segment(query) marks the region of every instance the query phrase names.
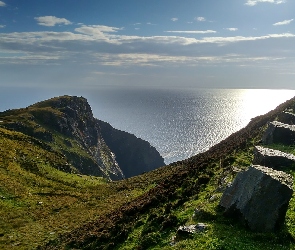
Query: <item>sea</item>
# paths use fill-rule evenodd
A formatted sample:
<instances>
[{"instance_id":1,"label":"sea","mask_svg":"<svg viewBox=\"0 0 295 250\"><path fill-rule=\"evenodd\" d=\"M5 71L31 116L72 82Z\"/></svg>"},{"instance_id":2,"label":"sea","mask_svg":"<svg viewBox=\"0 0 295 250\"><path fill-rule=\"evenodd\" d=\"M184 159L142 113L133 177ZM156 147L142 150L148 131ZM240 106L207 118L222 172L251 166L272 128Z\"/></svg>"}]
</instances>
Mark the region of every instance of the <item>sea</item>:
<instances>
[{"instance_id":1,"label":"sea","mask_svg":"<svg viewBox=\"0 0 295 250\"><path fill-rule=\"evenodd\" d=\"M95 117L99 119L107 122L117 129L131 133L142 139L147 141L156 148L164 159L166 164L185 159L204 151L226 138L231 134L246 126L252 118L264 114L273 109L283 102L295 96L295 90L245 89L208 89L190 88L136 87L102 86L97 90L87 94L87 98L91 106Z\"/></svg>"},{"instance_id":2,"label":"sea","mask_svg":"<svg viewBox=\"0 0 295 250\"><path fill-rule=\"evenodd\" d=\"M8 109L25 107L39 101L62 95L75 95L87 98L95 117L111 124L114 128L131 133L147 141L156 148L164 159L166 164L185 159L207 150L211 147L247 125L252 118L264 114L273 109L283 102L295 96L295 90L253 89L209 89L174 87L110 86L85 87L66 89L59 88L43 89L18 88L18 92L13 88L2 88L0 94L0 112Z\"/></svg>"}]
</instances>

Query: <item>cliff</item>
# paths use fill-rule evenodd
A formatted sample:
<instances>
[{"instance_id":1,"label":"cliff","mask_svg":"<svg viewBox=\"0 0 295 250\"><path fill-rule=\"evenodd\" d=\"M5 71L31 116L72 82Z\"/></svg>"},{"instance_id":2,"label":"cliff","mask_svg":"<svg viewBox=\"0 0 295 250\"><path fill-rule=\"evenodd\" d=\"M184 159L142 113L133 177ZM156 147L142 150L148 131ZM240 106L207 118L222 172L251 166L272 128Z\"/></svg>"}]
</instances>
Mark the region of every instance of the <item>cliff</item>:
<instances>
[{"instance_id":1,"label":"cliff","mask_svg":"<svg viewBox=\"0 0 295 250\"><path fill-rule=\"evenodd\" d=\"M158 159L162 159L159 154L155 149L150 147L148 143L132 135L117 130L94 118L90 106L85 98L72 96L62 96L43 101L30 106L24 109L10 110L0 113L1 125L5 128L23 133L39 140L53 150L57 151L65 157L71 167L67 169L69 171L88 175L101 176L113 180L117 180L147 171L148 171L164 164L163 160L159 162ZM104 128L102 133L100 125ZM67 170L64 167L60 169Z\"/></svg>"},{"instance_id":2,"label":"cliff","mask_svg":"<svg viewBox=\"0 0 295 250\"><path fill-rule=\"evenodd\" d=\"M164 159L160 156L159 152L146 141L142 140L131 134L123 131L118 130L114 128L109 124L100 120L96 120L101 129L101 133L106 143L114 154L116 155L116 159L126 178L138 175L155 169L165 165L164 163Z\"/></svg>"}]
</instances>

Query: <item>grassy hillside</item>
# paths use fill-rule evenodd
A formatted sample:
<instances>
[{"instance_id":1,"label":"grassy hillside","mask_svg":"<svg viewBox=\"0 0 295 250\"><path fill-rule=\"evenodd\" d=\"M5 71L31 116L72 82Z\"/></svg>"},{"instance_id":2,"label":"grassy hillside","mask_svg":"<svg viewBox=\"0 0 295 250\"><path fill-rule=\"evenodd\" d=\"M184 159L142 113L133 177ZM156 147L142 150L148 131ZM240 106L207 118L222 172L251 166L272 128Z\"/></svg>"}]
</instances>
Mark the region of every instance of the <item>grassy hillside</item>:
<instances>
[{"instance_id":1,"label":"grassy hillside","mask_svg":"<svg viewBox=\"0 0 295 250\"><path fill-rule=\"evenodd\" d=\"M263 132L266 128L268 122L275 120L278 114L294 104L294 99L281 105L275 110L265 115L253 119L247 127L239 131L206 152L184 161L178 162L124 182L132 182L132 186L144 178L155 182L156 186L137 198L93 222L88 223L77 229L44 246L43 249L65 249L69 248L88 249L289 249L295 247L294 242L295 233L294 228L294 214L295 204L294 199L291 200L287 215L285 226L281 231L274 233L253 233L239 223L224 217L218 207L219 199L222 193L222 187L232 180L235 175L232 165L242 169L250 165L253 157L253 147L259 143ZM178 226L199 222L207 223L207 229L203 232L184 239L173 240ZM294 175L292 168L289 172ZM198 212L194 214L196 208Z\"/></svg>"},{"instance_id":2,"label":"grassy hillside","mask_svg":"<svg viewBox=\"0 0 295 250\"><path fill-rule=\"evenodd\" d=\"M32 136L9 130L0 125L0 249L34 249L38 247L42 249L286 249L295 248L295 200L291 200L287 215L285 226L280 232L264 234L252 233L237 222L223 217L217 206L224 186L234 178L233 166L243 169L251 164L253 147L259 142L268 122L274 120L280 112L293 105L294 99L279 106L276 110L252 120L249 125L212 148L206 152L193 157L126 180L110 182L102 178L77 174L65 155L55 148ZM204 232L182 239L172 240L179 225L204 222L208 225ZM294 175L295 171L290 168L289 172Z\"/></svg>"},{"instance_id":3,"label":"grassy hillside","mask_svg":"<svg viewBox=\"0 0 295 250\"><path fill-rule=\"evenodd\" d=\"M0 128L0 232L0 249L33 249L50 239L54 239L58 234L67 232L81 225L87 221L93 220L106 213L116 208L144 192L149 186L131 187L128 191L128 195L125 191L125 184L108 183L105 178L68 173L58 170L67 165L66 158L58 153L49 151L43 148L32 138L21 133L15 132Z\"/></svg>"}]
</instances>

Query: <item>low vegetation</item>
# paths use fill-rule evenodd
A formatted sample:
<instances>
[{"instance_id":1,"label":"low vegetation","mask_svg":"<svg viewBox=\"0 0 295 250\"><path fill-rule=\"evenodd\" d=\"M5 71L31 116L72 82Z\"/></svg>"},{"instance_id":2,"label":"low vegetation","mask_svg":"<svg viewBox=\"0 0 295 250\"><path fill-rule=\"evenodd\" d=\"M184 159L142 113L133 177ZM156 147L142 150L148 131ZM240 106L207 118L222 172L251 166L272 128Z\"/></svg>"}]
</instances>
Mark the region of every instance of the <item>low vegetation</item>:
<instances>
[{"instance_id":1,"label":"low vegetation","mask_svg":"<svg viewBox=\"0 0 295 250\"><path fill-rule=\"evenodd\" d=\"M58 170L67 165L66 159L58 153L49 151L34 143L34 139L21 133L15 132L0 128L0 215L1 219L0 224L0 249L33 249L44 242L56 238L58 234L67 232L81 225L87 221L91 221L123 204L146 191L152 186L135 186L129 189L126 184L109 183L104 179L100 177L73 174ZM128 193L124 190L128 188Z\"/></svg>"}]
</instances>

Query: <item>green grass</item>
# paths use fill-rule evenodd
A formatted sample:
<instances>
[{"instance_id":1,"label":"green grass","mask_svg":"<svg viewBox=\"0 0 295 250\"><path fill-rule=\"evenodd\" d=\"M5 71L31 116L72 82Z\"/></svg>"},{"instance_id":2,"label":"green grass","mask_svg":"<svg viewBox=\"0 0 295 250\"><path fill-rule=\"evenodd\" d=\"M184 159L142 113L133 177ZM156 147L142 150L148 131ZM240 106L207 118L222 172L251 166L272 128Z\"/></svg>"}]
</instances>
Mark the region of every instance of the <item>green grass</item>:
<instances>
[{"instance_id":1,"label":"green grass","mask_svg":"<svg viewBox=\"0 0 295 250\"><path fill-rule=\"evenodd\" d=\"M80 226L86 222L93 220L106 213L108 213L121 205L143 193L153 186L148 186L139 185L131 188L126 184L108 182L105 178L98 177L72 174L57 170L57 165L63 166L67 164L66 160L58 154L45 150L32 142L30 137L20 133L0 128L0 219L0 249L33 249L42 243L55 238L59 235Z\"/></svg>"},{"instance_id":2,"label":"green grass","mask_svg":"<svg viewBox=\"0 0 295 250\"><path fill-rule=\"evenodd\" d=\"M267 146L267 147L273 149L281 151L286 153L293 154L295 155L295 145L291 145L275 144L270 144L268 145Z\"/></svg>"},{"instance_id":3,"label":"green grass","mask_svg":"<svg viewBox=\"0 0 295 250\"><path fill-rule=\"evenodd\" d=\"M221 184L224 188L227 183L233 180L235 174L230 171L230 166L238 166L242 169L250 165L253 157L252 152L252 147L247 151L243 151L235 152L219 162L213 163L209 167L214 168L215 173L208 184L203 186L200 192L181 205L176 207L178 200L170 201L173 209L167 209L167 204L164 204L143 215L138 219L125 242L117 246L117 249L131 250L132 249L173 249L186 250L193 249L226 249L230 250L234 249L257 250L265 249L268 250L295 249L294 241L295 237L295 198L291 199L286 217L285 227L279 233L256 233L249 230L243 225L237 221L224 217L218 205L223 191ZM204 223L208 226L204 232L194 234L187 238L176 240L171 239L175 237L177 228L182 225L189 225L198 223ZM173 217L175 223L167 227L163 227L163 222L168 221L169 217ZM181 188L177 190L179 199L185 193L185 188ZM290 172L295 178L295 170ZM219 180L224 179L224 184ZM196 214L193 211L198 210Z\"/></svg>"}]
</instances>

